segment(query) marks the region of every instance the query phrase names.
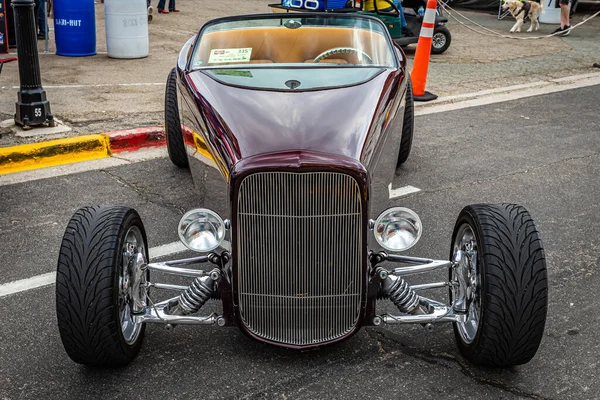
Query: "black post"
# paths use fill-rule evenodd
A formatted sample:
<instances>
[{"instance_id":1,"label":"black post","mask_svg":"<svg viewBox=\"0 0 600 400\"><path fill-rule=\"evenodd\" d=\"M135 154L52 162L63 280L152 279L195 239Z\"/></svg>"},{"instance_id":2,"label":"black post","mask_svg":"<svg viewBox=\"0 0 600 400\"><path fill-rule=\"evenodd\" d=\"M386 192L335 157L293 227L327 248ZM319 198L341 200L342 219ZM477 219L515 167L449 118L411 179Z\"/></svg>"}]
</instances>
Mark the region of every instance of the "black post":
<instances>
[{"instance_id":1,"label":"black post","mask_svg":"<svg viewBox=\"0 0 600 400\"><path fill-rule=\"evenodd\" d=\"M37 44L36 19L34 13L34 0L12 0L12 5L14 12L14 16L20 80L20 88L16 105L15 124L23 126L32 126L46 124L54 124L49 102L46 98L46 94L41 84L41 77Z\"/></svg>"}]
</instances>

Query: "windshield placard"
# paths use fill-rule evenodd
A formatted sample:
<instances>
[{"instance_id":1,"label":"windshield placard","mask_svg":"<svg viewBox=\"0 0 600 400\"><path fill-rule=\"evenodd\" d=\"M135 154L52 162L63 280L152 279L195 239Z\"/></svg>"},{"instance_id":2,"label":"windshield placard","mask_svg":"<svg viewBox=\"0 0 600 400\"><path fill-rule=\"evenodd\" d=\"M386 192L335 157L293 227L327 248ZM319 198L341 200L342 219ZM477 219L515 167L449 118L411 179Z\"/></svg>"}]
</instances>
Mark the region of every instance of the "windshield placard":
<instances>
[{"instance_id":1,"label":"windshield placard","mask_svg":"<svg viewBox=\"0 0 600 400\"><path fill-rule=\"evenodd\" d=\"M252 48L227 48L225 49L212 49L209 58L208 63L218 63L241 62L249 62L251 58Z\"/></svg>"}]
</instances>

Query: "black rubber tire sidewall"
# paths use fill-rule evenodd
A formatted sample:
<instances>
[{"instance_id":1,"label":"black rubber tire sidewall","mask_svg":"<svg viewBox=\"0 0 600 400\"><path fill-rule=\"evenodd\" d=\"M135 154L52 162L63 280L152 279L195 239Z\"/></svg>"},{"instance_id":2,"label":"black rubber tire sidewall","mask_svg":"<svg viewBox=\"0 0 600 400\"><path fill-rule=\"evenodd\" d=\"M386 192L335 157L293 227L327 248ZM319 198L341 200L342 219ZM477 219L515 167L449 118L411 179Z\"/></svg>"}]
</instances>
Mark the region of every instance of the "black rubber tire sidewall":
<instances>
[{"instance_id":1,"label":"black rubber tire sidewall","mask_svg":"<svg viewBox=\"0 0 600 400\"><path fill-rule=\"evenodd\" d=\"M434 29L433 35L437 34L435 33L440 33L444 34L446 38L446 42L443 47L439 48L434 47L432 42L432 46L431 50L432 54L436 54L436 55L444 53L449 47L451 43L451 36L450 32L446 26L441 25L437 25Z\"/></svg>"},{"instance_id":2,"label":"black rubber tire sidewall","mask_svg":"<svg viewBox=\"0 0 600 400\"><path fill-rule=\"evenodd\" d=\"M411 79L407 74L407 85L406 100L403 118L402 134L400 148L397 163L397 168L407 161L411 151L414 132L414 100Z\"/></svg>"},{"instance_id":3,"label":"black rubber tire sidewall","mask_svg":"<svg viewBox=\"0 0 600 400\"><path fill-rule=\"evenodd\" d=\"M63 345L70 358L77 363L99 367L114 367L128 364L137 356L142 345L145 332L145 324L142 325L137 338L131 345L126 342L121 329L118 302L118 287L123 255L122 248L125 235L131 226L137 226L143 238L147 261L148 249L146 233L139 214L133 209L125 207L87 207L77 211L66 229L59 257L57 272L56 301L58 326ZM69 255L75 250L79 252L82 259L87 259L97 248L102 247L101 260L97 265L102 265L103 277L91 275L88 266L69 261ZM67 298L72 294L87 299L80 307L72 307ZM69 282L68 278L75 274L74 267L85 277L87 283ZM79 321L89 321L84 328L73 323L70 316L74 313ZM83 216L94 221L87 226L73 221ZM93 236L98 235L109 238L116 233L116 240L110 244L109 239L95 241ZM101 308L97 314L96 311L107 294L111 305ZM97 293L101 297L86 298L88 293ZM104 339L99 343L94 336L100 336ZM73 235L72 229L77 229L79 234ZM101 219L102 214L110 216ZM65 290L69 286L73 291Z\"/></svg>"},{"instance_id":4,"label":"black rubber tire sidewall","mask_svg":"<svg viewBox=\"0 0 600 400\"><path fill-rule=\"evenodd\" d=\"M458 230L464 223L468 223L473 231L475 239L479 246L482 246L482 236L481 227L474 217L475 214L470 206L466 206L460 213L454 228L451 240L451 247L454 244ZM473 360L474 355L482 333L481 321L484 321L486 310L482 301L479 318L480 325L474 339L471 344L464 343L461 339L456 324L453 324L453 328L456 342L461 353L469 360ZM483 258L483 249L478 251L477 264L480 272L478 278L480 279L481 289L480 295L483 299L487 294L486 286L487 282L486 277L486 269ZM452 247L450 257L454 256ZM450 270L450 279L452 279L452 273Z\"/></svg>"},{"instance_id":5,"label":"black rubber tire sidewall","mask_svg":"<svg viewBox=\"0 0 600 400\"><path fill-rule=\"evenodd\" d=\"M168 76L165 91L165 129L168 154L170 159L175 166L182 168L188 168L189 162L185 146L183 134L181 127L179 112L177 93L177 82L176 69L173 67Z\"/></svg>"},{"instance_id":6,"label":"black rubber tire sidewall","mask_svg":"<svg viewBox=\"0 0 600 400\"><path fill-rule=\"evenodd\" d=\"M147 262L149 262L148 246L146 233L140 216L134 209L126 208L127 210L122 223L119 234L116 248L117 252L116 261L118 266L122 265L123 256L122 251L124 236L130 227L137 226L143 238L145 252L144 257ZM146 324L142 324L139 334L135 342L131 345L126 342L121 329L117 329L119 339L124 356L123 364L129 363L136 357L140 350L143 343L143 339L145 334ZM113 293L114 317L117 322L120 320L118 305L118 292L119 278L118 269L115 269L114 273L113 288Z\"/></svg>"},{"instance_id":7,"label":"black rubber tire sidewall","mask_svg":"<svg viewBox=\"0 0 600 400\"><path fill-rule=\"evenodd\" d=\"M457 326L453 324L454 332L457 345L463 356L473 363L493 367L507 367L526 363L533 358L542 340L546 317L547 307L547 279L544 250L536 227L528 212L521 206L509 204L490 205L486 204L466 206L460 213L453 231L451 247L455 241L458 230L465 222L470 225L478 245L478 257L477 262L479 273L480 295L482 300L477 333L470 344L465 343L460 336ZM504 332L504 329L500 329L498 318L493 318L488 309L491 299L488 295L490 282L489 273L498 272L489 270L488 261L494 259L491 245L485 237L482 227L482 212L492 210L499 213L509 208L525 214L529 220L528 229L533 231L529 234L537 238L529 243L541 257L536 263L537 267L544 267L538 271L543 278L544 294L535 303L543 302L542 306L538 307L536 315L531 321L536 321L527 332L533 338L525 350L521 351L515 348L516 343L521 343L523 338L514 338L498 337L498 332ZM498 345L509 343L512 347L505 351L498 351ZM523 288L517 287L512 289L520 294ZM532 289L535 289L540 284L539 280ZM521 322L528 319L521 316ZM490 219L484 222L489 225ZM513 315L514 320L520 317ZM451 248L450 252L452 257L453 249ZM494 284L499 284L496 278ZM522 332L518 328L516 332Z\"/></svg>"}]
</instances>

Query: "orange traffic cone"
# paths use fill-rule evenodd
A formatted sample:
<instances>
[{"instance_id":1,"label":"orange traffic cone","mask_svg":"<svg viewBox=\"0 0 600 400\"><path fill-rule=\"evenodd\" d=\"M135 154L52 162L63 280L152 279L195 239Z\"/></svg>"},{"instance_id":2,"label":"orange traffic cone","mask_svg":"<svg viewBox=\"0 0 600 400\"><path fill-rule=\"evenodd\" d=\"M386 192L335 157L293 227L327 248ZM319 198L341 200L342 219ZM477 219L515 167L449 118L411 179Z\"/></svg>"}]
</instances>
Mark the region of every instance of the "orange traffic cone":
<instances>
[{"instance_id":1,"label":"orange traffic cone","mask_svg":"<svg viewBox=\"0 0 600 400\"><path fill-rule=\"evenodd\" d=\"M435 25L436 9L436 0L428 0L421 29L416 51L411 75L414 99L416 101L428 101L436 99L438 96L429 92L425 91L426 81L428 71L433 34Z\"/></svg>"}]
</instances>

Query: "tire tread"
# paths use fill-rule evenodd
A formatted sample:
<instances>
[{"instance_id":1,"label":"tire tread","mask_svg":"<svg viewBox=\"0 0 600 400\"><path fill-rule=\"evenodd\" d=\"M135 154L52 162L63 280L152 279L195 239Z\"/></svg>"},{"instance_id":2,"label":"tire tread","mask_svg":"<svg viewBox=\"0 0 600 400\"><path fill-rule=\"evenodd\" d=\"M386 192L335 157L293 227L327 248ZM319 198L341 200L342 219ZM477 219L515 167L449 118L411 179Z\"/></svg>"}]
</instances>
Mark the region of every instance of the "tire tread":
<instances>
[{"instance_id":1,"label":"tire tread","mask_svg":"<svg viewBox=\"0 0 600 400\"><path fill-rule=\"evenodd\" d=\"M59 331L65 349L70 358L78 363L99 366L113 366L126 364L136 355L141 345L142 332L132 352L121 344L121 329L115 316L119 314L114 300L116 296L114 285L116 270L115 265L119 259L119 235L129 214L134 213L138 217L134 210L124 207L86 207L77 211L67 226L59 254L56 283L56 308Z\"/></svg>"},{"instance_id":2,"label":"tire tread","mask_svg":"<svg viewBox=\"0 0 600 400\"><path fill-rule=\"evenodd\" d=\"M461 214L466 213L470 215L478 226L481 243L479 249L485 266L482 271L485 288L479 332L471 346L466 346L456 333L457 340L462 353L474 363L496 367L503 367L524 364L533 358L542 340L547 311L548 292L545 256L539 233L530 215L522 206L511 204L488 205L487 204L467 206Z\"/></svg>"},{"instance_id":3,"label":"tire tread","mask_svg":"<svg viewBox=\"0 0 600 400\"><path fill-rule=\"evenodd\" d=\"M412 85L410 77L407 77L407 84L406 103L404 112L404 116L400 149L397 162L397 167L398 167L408 160L411 151L414 131L414 101L412 89Z\"/></svg>"},{"instance_id":4,"label":"tire tread","mask_svg":"<svg viewBox=\"0 0 600 400\"><path fill-rule=\"evenodd\" d=\"M182 168L188 168L189 162L185 146L179 113L177 94L177 82L176 69L173 67L168 76L165 91L165 129L167 141L167 148L170 159L175 166Z\"/></svg>"}]
</instances>

